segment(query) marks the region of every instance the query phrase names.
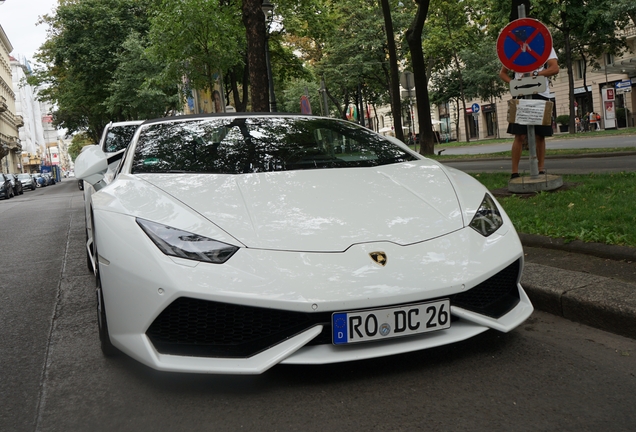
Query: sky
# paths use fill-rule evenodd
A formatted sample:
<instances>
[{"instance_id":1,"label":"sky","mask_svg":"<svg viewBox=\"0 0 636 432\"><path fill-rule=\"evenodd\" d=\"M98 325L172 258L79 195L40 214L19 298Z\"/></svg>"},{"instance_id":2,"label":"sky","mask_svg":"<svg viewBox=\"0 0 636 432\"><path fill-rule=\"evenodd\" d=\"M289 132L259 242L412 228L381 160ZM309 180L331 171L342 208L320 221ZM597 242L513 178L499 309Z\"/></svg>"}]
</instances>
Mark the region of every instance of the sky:
<instances>
[{"instance_id":1,"label":"sky","mask_svg":"<svg viewBox=\"0 0 636 432\"><path fill-rule=\"evenodd\" d=\"M6 0L0 7L0 24L6 34L14 49L10 54L16 57L20 54L28 59L33 63L34 54L46 40L47 25L36 25L40 16L47 14L51 14L58 4L58 0Z\"/></svg>"}]
</instances>

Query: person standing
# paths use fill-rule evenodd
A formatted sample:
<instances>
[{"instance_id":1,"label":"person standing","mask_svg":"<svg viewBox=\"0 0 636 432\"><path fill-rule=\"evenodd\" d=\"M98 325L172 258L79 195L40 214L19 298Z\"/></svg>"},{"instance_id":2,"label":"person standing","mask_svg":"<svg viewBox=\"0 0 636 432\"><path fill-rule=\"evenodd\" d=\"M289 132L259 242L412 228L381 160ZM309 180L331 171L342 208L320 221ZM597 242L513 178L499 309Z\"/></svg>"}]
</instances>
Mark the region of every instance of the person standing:
<instances>
[{"instance_id":1,"label":"person standing","mask_svg":"<svg viewBox=\"0 0 636 432\"><path fill-rule=\"evenodd\" d=\"M590 129L591 131L596 130L598 130L598 127L596 123L596 114L593 110L590 114Z\"/></svg>"},{"instance_id":2,"label":"person standing","mask_svg":"<svg viewBox=\"0 0 636 432\"><path fill-rule=\"evenodd\" d=\"M549 88L547 78L556 75L559 71L556 52L552 49L545 65L528 74L515 73L514 79L519 79L524 76L528 76L543 77L546 81L546 91L542 93L532 95L532 99L549 100ZM523 144L527 137L527 126L514 123L509 123L507 132L514 135L514 140L512 146L512 156L511 179L519 177L518 168L521 156ZM539 173L544 175L545 171L544 165L545 157L545 136L552 136L553 131L551 126L535 126L536 146ZM507 83L511 82L513 78L510 75L511 70L502 65L499 75L501 79Z\"/></svg>"}]
</instances>

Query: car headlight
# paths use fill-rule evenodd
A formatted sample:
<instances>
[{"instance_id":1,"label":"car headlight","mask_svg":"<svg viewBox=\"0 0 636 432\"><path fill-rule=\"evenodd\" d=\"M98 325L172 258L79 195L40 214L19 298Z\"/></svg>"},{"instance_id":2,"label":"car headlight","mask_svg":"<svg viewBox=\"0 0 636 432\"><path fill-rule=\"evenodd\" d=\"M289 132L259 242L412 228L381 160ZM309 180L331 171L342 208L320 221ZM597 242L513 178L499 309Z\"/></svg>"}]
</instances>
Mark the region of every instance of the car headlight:
<instances>
[{"instance_id":1,"label":"car headlight","mask_svg":"<svg viewBox=\"0 0 636 432\"><path fill-rule=\"evenodd\" d=\"M503 219L493 199L489 194L486 194L476 213L469 225L472 228L484 236L487 237L496 231L496 230L503 225Z\"/></svg>"},{"instance_id":2,"label":"car headlight","mask_svg":"<svg viewBox=\"0 0 636 432\"><path fill-rule=\"evenodd\" d=\"M142 219L136 217L136 222L162 252L167 255L187 259L217 264L221 264L227 261L239 248L222 242L178 229Z\"/></svg>"}]
</instances>

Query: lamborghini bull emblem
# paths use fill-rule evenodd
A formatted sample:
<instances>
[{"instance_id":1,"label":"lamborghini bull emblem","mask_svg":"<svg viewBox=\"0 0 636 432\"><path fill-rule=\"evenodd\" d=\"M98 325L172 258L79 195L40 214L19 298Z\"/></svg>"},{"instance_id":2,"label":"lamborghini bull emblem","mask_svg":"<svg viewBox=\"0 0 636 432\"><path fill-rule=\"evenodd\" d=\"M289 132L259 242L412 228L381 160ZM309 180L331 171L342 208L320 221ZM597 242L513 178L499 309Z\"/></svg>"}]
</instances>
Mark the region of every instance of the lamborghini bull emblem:
<instances>
[{"instance_id":1,"label":"lamborghini bull emblem","mask_svg":"<svg viewBox=\"0 0 636 432\"><path fill-rule=\"evenodd\" d=\"M373 252L369 253L370 256L375 263L381 266L385 266L387 262L387 256L385 252L377 251L378 252Z\"/></svg>"}]
</instances>

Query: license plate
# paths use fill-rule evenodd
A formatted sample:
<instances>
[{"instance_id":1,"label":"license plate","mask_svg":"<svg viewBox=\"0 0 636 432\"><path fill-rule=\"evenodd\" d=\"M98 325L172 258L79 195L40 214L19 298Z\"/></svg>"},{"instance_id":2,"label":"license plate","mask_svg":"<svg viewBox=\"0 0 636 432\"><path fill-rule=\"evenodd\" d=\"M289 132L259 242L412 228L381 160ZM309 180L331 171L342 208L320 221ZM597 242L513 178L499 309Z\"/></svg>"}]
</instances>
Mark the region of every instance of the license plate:
<instances>
[{"instance_id":1,"label":"license plate","mask_svg":"<svg viewBox=\"0 0 636 432\"><path fill-rule=\"evenodd\" d=\"M332 336L333 344L339 345L394 338L440 330L450 328L450 303L448 299L437 301L405 305L399 307L332 313Z\"/></svg>"}]
</instances>

